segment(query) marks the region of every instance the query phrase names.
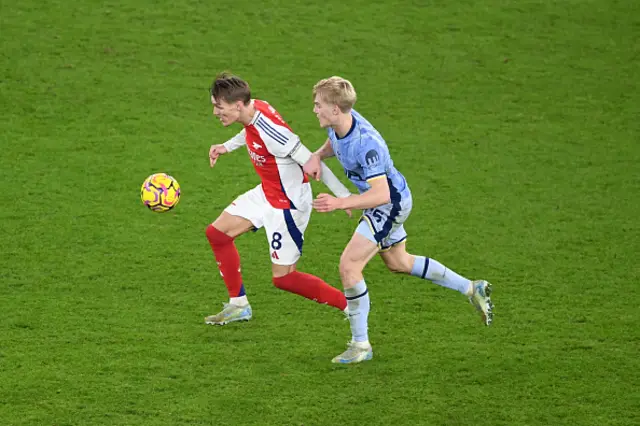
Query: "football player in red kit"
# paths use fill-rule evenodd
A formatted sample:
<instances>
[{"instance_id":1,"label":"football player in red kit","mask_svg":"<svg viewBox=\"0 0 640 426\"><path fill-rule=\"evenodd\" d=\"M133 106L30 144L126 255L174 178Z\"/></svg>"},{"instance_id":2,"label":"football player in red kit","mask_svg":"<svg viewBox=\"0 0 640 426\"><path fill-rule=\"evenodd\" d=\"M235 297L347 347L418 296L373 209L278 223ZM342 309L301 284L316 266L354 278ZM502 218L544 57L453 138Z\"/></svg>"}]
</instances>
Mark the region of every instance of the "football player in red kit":
<instances>
[{"instance_id":1,"label":"football player in red kit","mask_svg":"<svg viewBox=\"0 0 640 426\"><path fill-rule=\"evenodd\" d=\"M273 107L264 101L251 98L250 88L247 82L236 76L224 73L217 76L211 87L211 101L213 105L213 113L225 127L237 123L244 125L242 131L225 143L211 146L209 155L212 168L220 156L241 147L246 147L251 161L261 181L259 185L236 198L205 231L212 248L221 274L227 288L230 299L221 312L204 318L207 324L223 325L235 321L245 321L251 319L252 311L247 298L241 273L239 254L234 243L235 238L251 230L265 228L272 266L273 283L277 287L323 304L327 304L345 312L347 305L343 292L331 286L320 278L296 270L296 264L301 256L305 232L312 209L312 188L301 167L311 158L311 153ZM348 197L350 192L323 163L322 168L322 180L337 197Z\"/></svg>"}]
</instances>

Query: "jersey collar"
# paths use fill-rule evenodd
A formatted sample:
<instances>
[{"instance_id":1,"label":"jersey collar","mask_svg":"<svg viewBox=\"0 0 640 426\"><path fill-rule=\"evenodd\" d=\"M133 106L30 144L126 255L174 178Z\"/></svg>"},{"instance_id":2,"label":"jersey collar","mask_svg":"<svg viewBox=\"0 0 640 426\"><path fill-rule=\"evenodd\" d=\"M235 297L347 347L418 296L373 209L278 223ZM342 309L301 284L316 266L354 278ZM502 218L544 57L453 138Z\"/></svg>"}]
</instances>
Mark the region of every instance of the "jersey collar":
<instances>
[{"instance_id":1,"label":"jersey collar","mask_svg":"<svg viewBox=\"0 0 640 426\"><path fill-rule=\"evenodd\" d=\"M257 108L255 112L255 113L249 125L255 125L256 122L261 115L261 113ZM256 106L254 105L254 101L253 99L249 102L251 102L251 105Z\"/></svg>"},{"instance_id":2,"label":"jersey collar","mask_svg":"<svg viewBox=\"0 0 640 426\"><path fill-rule=\"evenodd\" d=\"M352 133L357 123L356 117L352 114L351 113L352 120L352 124L349 130L345 136L341 138L338 137L336 133L336 138L339 140L343 140L348 138Z\"/></svg>"}]
</instances>

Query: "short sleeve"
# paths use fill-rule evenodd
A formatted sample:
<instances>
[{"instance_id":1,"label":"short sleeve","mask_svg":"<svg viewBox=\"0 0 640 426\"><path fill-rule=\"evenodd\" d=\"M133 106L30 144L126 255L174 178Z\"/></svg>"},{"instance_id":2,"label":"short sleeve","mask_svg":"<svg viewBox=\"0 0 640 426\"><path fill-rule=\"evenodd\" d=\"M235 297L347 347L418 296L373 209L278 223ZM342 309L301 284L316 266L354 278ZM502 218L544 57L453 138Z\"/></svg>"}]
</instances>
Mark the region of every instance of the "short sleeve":
<instances>
[{"instance_id":1,"label":"short sleeve","mask_svg":"<svg viewBox=\"0 0 640 426\"><path fill-rule=\"evenodd\" d=\"M363 170L365 180L370 180L370 179L386 175L386 163L385 159L386 153L383 147L374 140L363 141L359 149L358 155L357 159Z\"/></svg>"}]
</instances>

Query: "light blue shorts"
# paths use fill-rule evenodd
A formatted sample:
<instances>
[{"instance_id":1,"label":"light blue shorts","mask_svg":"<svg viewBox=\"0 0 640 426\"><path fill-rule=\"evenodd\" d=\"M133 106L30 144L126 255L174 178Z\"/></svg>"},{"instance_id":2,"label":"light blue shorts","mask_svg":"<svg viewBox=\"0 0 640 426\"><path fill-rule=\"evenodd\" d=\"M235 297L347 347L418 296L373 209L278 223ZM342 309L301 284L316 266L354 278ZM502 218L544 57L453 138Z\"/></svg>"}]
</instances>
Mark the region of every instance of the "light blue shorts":
<instances>
[{"instance_id":1,"label":"light blue shorts","mask_svg":"<svg viewBox=\"0 0 640 426\"><path fill-rule=\"evenodd\" d=\"M381 250L387 250L393 246L403 241L408 237L403 225L410 213L412 208L412 199L409 197L401 200L392 202L375 208L364 210L358 226L356 232L362 235L379 246Z\"/></svg>"}]
</instances>

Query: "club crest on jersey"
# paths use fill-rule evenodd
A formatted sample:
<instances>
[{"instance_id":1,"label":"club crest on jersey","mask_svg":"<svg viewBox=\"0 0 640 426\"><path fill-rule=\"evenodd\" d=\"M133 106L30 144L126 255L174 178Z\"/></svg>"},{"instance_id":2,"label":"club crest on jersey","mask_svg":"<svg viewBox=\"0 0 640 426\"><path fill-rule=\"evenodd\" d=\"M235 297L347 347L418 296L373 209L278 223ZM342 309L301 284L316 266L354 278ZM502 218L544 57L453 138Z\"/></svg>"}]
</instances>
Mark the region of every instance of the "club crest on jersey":
<instances>
[{"instance_id":1,"label":"club crest on jersey","mask_svg":"<svg viewBox=\"0 0 640 426\"><path fill-rule=\"evenodd\" d=\"M261 149L262 147L263 146L255 142L252 142L253 148L256 149Z\"/></svg>"},{"instance_id":2,"label":"club crest on jersey","mask_svg":"<svg viewBox=\"0 0 640 426\"><path fill-rule=\"evenodd\" d=\"M365 160L368 166L372 166L378 163L380 157L377 151L373 149L372 149L367 152L365 156Z\"/></svg>"}]
</instances>

